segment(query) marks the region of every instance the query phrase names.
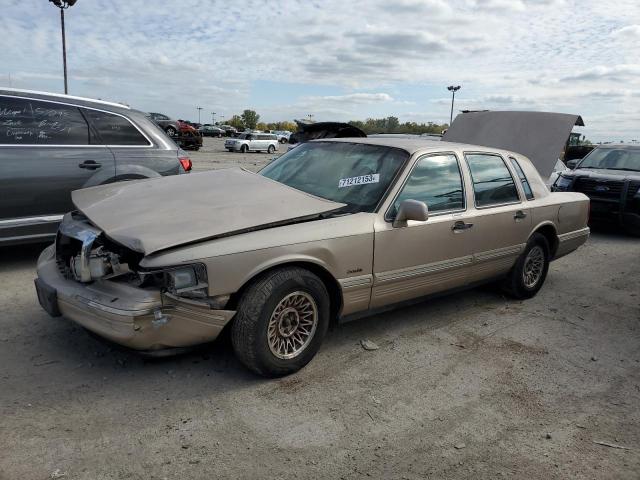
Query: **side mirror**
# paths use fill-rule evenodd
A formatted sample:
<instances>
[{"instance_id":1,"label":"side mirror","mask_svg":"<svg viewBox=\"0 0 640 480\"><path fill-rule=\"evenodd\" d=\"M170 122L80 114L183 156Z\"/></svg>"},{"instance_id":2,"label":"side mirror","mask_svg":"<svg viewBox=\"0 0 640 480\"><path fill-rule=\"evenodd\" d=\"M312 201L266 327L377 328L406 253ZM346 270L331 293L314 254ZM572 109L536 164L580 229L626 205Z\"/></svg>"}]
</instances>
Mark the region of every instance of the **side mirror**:
<instances>
[{"instance_id":1,"label":"side mirror","mask_svg":"<svg viewBox=\"0 0 640 480\"><path fill-rule=\"evenodd\" d=\"M568 160L566 164L567 168L571 169L571 170L575 169L576 166L579 161L579 159L571 159L573 160Z\"/></svg>"},{"instance_id":2,"label":"side mirror","mask_svg":"<svg viewBox=\"0 0 640 480\"><path fill-rule=\"evenodd\" d=\"M419 221L424 221L428 220L428 207L424 202L408 199L401 203L392 226L397 228L406 226L408 220Z\"/></svg>"}]
</instances>

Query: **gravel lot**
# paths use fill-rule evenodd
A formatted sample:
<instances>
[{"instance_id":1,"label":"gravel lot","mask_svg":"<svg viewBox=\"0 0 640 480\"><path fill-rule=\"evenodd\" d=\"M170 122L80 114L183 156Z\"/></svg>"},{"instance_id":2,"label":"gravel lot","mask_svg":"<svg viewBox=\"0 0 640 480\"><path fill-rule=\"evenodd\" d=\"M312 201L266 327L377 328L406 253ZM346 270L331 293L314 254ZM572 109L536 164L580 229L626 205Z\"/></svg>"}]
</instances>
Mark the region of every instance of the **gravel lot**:
<instances>
[{"instance_id":1,"label":"gravel lot","mask_svg":"<svg viewBox=\"0 0 640 480\"><path fill-rule=\"evenodd\" d=\"M523 302L509 300L485 287L342 325L330 332L318 356L301 372L280 380L265 380L248 373L234 358L227 338L199 351L164 360L148 360L101 342L65 319L50 319L39 306L33 288L35 259L42 246L0 248L0 479L73 479L348 478L531 478L638 479L640 471L640 240L609 232L596 232L583 249L552 264L546 286L536 298ZM218 139L206 139L206 148L191 154L196 170L238 164L254 169L273 156L221 152ZM381 348L365 352L358 342L370 338ZM628 449L595 444L601 441Z\"/></svg>"}]
</instances>

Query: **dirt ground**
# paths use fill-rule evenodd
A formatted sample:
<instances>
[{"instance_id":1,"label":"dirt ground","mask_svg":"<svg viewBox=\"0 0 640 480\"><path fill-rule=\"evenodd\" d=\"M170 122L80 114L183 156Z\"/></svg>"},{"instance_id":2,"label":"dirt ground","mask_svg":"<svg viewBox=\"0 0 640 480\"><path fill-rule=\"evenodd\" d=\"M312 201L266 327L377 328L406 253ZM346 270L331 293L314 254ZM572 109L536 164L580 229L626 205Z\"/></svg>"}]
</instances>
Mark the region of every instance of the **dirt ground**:
<instances>
[{"instance_id":1,"label":"dirt ground","mask_svg":"<svg viewBox=\"0 0 640 480\"><path fill-rule=\"evenodd\" d=\"M42 246L0 248L0 479L224 479L388 478L399 479L450 478L639 479L640 469L640 240L611 232L596 232L583 249L552 264L547 283L536 298L523 302L510 300L486 287L345 324L330 331L318 356L302 371L284 379L268 380L251 375L235 359L225 337L199 351L173 358L149 360L99 341L66 319L52 319L39 307L33 287L35 260ZM192 156L197 170L226 164L241 154L215 153L215 140ZM246 164L265 162L271 155L248 154L241 159ZM366 338L378 344L379 350L364 351L359 342Z\"/></svg>"}]
</instances>

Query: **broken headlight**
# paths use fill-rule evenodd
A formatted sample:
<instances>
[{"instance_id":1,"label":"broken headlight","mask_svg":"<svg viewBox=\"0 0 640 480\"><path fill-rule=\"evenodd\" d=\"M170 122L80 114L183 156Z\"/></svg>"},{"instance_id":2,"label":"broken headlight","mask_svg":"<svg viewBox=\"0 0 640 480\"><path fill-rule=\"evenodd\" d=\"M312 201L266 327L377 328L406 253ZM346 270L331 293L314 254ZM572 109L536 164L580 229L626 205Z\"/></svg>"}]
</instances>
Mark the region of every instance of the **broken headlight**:
<instances>
[{"instance_id":1,"label":"broken headlight","mask_svg":"<svg viewBox=\"0 0 640 480\"><path fill-rule=\"evenodd\" d=\"M206 267L201 264L194 264L164 270L164 281L165 287L168 292L179 296L199 298L203 298L207 297L208 284L207 281Z\"/></svg>"}]
</instances>

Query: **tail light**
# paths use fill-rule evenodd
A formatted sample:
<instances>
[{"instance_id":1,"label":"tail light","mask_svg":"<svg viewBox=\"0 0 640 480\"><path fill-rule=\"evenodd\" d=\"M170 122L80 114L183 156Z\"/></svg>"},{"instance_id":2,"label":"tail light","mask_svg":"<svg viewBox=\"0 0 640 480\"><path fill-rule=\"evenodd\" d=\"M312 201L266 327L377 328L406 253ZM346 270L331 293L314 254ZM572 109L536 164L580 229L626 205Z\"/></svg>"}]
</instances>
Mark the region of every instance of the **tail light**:
<instances>
[{"instance_id":1,"label":"tail light","mask_svg":"<svg viewBox=\"0 0 640 480\"><path fill-rule=\"evenodd\" d=\"M187 172L191 171L192 167L192 162L190 158L185 156L181 157L179 157L179 161L185 171L186 172Z\"/></svg>"}]
</instances>

